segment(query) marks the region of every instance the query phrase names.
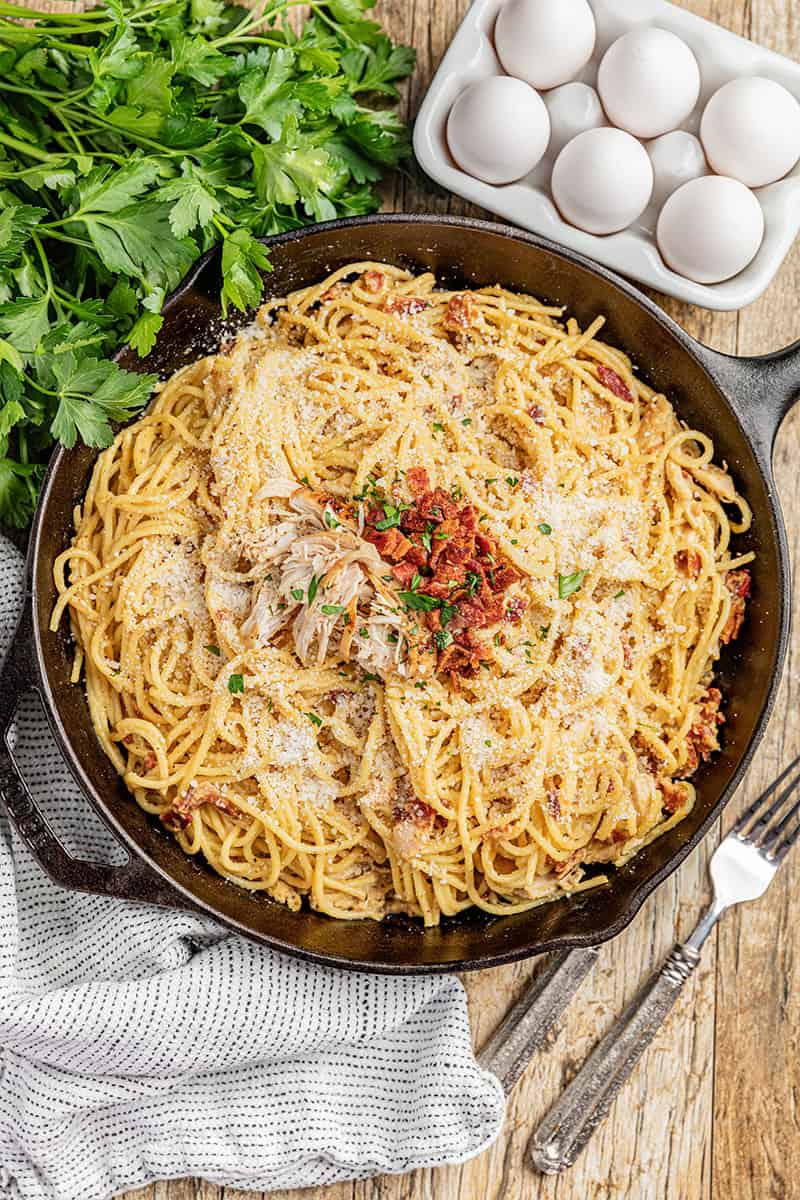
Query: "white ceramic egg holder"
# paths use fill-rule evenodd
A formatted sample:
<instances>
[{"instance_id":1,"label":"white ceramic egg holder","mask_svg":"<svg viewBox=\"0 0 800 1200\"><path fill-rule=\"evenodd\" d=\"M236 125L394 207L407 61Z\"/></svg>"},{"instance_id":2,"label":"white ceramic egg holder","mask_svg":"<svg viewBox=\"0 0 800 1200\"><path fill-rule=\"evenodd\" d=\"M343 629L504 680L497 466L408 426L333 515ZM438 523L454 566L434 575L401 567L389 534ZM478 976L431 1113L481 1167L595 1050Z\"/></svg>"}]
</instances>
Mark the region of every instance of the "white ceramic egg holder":
<instances>
[{"instance_id":1,"label":"white ceramic egg holder","mask_svg":"<svg viewBox=\"0 0 800 1200\"><path fill-rule=\"evenodd\" d=\"M447 51L424 99L415 124L414 149L422 169L440 185L518 225L570 247L607 266L672 296L711 309L730 312L752 303L767 289L800 230L800 163L785 179L755 191L765 214L765 238L755 258L742 273L720 284L698 284L670 270L660 255L654 235L660 210L652 203L637 222L622 232L607 236L590 235L564 222L552 201L549 188L554 158L549 153L527 177L513 184L498 186L482 182L457 167L449 152L445 134L447 118L455 99L470 83L504 73L493 47L494 22L504 0L475 0ZM764 75L783 85L800 101L800 65L663 0L589 0L597 23L597 41L592 59L575 79L595 86L599 64L609 45L629 30L654 25L680 36L693 50L701 70L702 86L697 106L681 128L697 135L703 110L711 96L721 85L738 76Z\"/></svg>"}]
</instances>

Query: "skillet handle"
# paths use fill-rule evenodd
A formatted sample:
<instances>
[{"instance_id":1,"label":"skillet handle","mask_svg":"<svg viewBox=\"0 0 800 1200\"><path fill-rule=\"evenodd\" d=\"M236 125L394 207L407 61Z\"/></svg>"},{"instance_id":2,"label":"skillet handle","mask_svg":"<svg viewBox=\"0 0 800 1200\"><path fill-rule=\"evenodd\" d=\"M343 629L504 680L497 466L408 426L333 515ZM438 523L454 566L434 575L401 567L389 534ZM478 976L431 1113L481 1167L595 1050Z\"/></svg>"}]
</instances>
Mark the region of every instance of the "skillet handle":
<instances>
[{"instance_id":1,"label":"skillet handle","mask_svg":"<svg viewBox=\"0 0 800 1200\"><path fill-rule=\"evenodd\" d=\"M770 474L773 448L778 431L784 419L800 396L800 341L784 349L764 356L745 358L727 355L703 346L698 347L701 359L709 372L730 399L735 412L763 460L763 464Z\"/></svg>"},{"instance_id":2,"label":"skillet handle","mask_svg":"<svg viewBox=\"0 0 800 1200\"><path fill-rule=\"evenodd\" d=\"M9 744L9 733L21 695L31 691L39 692L33 647L31 599L26 595L21 615L7 655L0 669L0 797L17 831L41 867L55 883L68 889L186 910L191 907L177 892L165 885L137 858L130 855L126 864L119 866L90 862L73 858L60 843L39 808L19 769Z\"/></svg>"}]
</instances>

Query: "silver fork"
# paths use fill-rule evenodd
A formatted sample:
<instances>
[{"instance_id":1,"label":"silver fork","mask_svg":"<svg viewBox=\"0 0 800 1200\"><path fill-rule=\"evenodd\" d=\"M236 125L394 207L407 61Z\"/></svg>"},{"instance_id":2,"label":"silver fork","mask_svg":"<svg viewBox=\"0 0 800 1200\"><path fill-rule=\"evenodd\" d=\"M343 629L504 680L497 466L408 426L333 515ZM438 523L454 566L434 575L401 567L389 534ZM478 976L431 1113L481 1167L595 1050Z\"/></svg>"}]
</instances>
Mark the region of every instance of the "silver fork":
<instances>
[{"instance_id":1,"label":"silver fork","mask_svg":"<svg viewBox=\"0 0 800 1200\"><path fill-rule=\"evenodd\" d=\"M714 899L685 943L676 945L657 974L649 981L594 1050L531 1137L528 1150L533 1165L546 1174L555 1174L572 1165L602 1120L639 1059L666 1018L680 992L698 964L702 946L721 915L733 905L762 896L800 832L800 798L794 799L800 785L800 756L787 767L756 801L747 809L715 851L710 863Z\"/></svg>"}]
</instances>

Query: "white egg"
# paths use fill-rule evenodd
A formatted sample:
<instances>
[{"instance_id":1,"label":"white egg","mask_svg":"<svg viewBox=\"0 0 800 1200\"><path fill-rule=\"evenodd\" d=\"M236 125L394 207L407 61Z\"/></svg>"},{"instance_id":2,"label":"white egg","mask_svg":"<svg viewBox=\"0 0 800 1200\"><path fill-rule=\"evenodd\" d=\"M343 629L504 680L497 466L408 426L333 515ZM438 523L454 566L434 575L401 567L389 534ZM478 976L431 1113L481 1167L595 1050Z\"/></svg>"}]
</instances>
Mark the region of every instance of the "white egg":
<instances>
[{"instance_id":1,"label":"white egg","mask_svg":"<svg viewBox=\"0 0 800 1200\"><path fill-rule=\"evenodd\" d=\"M598 77L598 90L607 115L613 124L640 138L651 139L677 128L689 115L697 103L701 84L700 70L693 52L680 38L668 31L653 27L645 27L633 30L619 38L609 47L600 65Z\"/></svg>"},{"instance_id":2,"label":"white egg","mask_svg":"<svg viewBox=\"0 0 800 1200\"><path fill-rule=\"evenodd\" d=\"M732 178L711 175L686 183L669 198L661 212L657 228L657 238L660 251L668 266L682 276L704 284L719 283L740 273L754 258L762 243L765 225L763 211L756 196L740 182Z\"/></svg>"},{"instance_id":3,"label":"white egg","mask_svg":"<svg viewBox=\"0 0 800 1200\"><path fill-rule=\"evenodd\" d=\"M447 139L452 156L460 167L469 174L491 184L505 184L518 180L530 172L543 157L550 137L549 117L543 100L526 82L506 76L493 76L470 85L457 99L450 112L447 125Z\"/></svg>"},{"instance_id":4,"label":"white egg","mask_svg":"<svg viewBox=\"0 0 800 1200\"><path fill-rule=\"evenodd\" d=\"M676 130L651 141L647 147L654 172L654 185L652 202L660 209L671 194L685 183L708 174L709 170L703 148L697 137L682 130Z\"/></svg>"},{"instance_id":5,"label":"white egg","mask_svg":"<svg viewBox=\"0 0 800 1200\"><path fill-rule=\"evenodd\" d=\"M601 127L606 124L605 116L597 93L592 87L581 82L571 82L551 90L545 95L544 100L550 117L551 135L548 151L550 155L557 156L568 142L581 133L587 130Z\"/></svg>"},{"instance_id":6,"label":"white egg","mask_svg":"<svg viewBox=\"0 0 800 1200\"><path fill-rule=\"evenodd\" d=\"M782 178L794 167L800 158L800 104L788 90L772 80L761 77L739 77L722 86L709 100L702 118L700 134L709 162L717 173L737 179L750 187L765 186Z\"/></svg>"},{"instance_id":7,"label":"white egg","mask_svg":"<svg viewBox=\"0 0 800 1200\"><path fill-rule=\"evenodd\" d=\"M633 223L647 207L653 189L653 168L643 145L626 132L609 127L583 132L565 146L555 163L551 184L554 201L566 221L590 233L602 235L618 232Z\"/></svg>"},{"instance_id":8,"label":"white egg","mask_svg":"<svg viewBox=\"0 0 800 1200\"><path fill-rule=\"evenodd\" d=\"M509 74L526 81L538 89L546 90L567 82L580 72L592 56L596 35L595 19L587 0L507 0L498 15L495 27L495 48L503 66Z\"/></svg>"}]
</instances>

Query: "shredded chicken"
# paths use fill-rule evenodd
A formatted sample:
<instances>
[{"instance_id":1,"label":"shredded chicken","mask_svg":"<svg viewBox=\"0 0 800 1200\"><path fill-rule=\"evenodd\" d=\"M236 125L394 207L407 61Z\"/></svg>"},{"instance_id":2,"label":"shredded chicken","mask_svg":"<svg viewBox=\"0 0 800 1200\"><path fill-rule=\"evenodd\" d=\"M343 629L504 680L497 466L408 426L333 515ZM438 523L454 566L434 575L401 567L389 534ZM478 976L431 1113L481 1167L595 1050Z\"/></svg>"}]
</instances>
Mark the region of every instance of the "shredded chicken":
<instances>
[{"instance_id":1,"label":"shredded chicken","mask_svg":"<svg viewBox=\"0 0 800 1200\"><path fill-rule=\"evenodd\" d=\"M330 500L289 479L272 479L260 491L257 498L284 500L288 510L274 526L261 557L265 573L256 587L250 612L240 632L264 646L291 623L295 649L302 663L323 663L329 654L333 638L338 635L340 657L354 657L369 673L393 670L405 675L405 622L383 580L388 568L375 547L335 513Z\"/></svg>"}]
</instances>

